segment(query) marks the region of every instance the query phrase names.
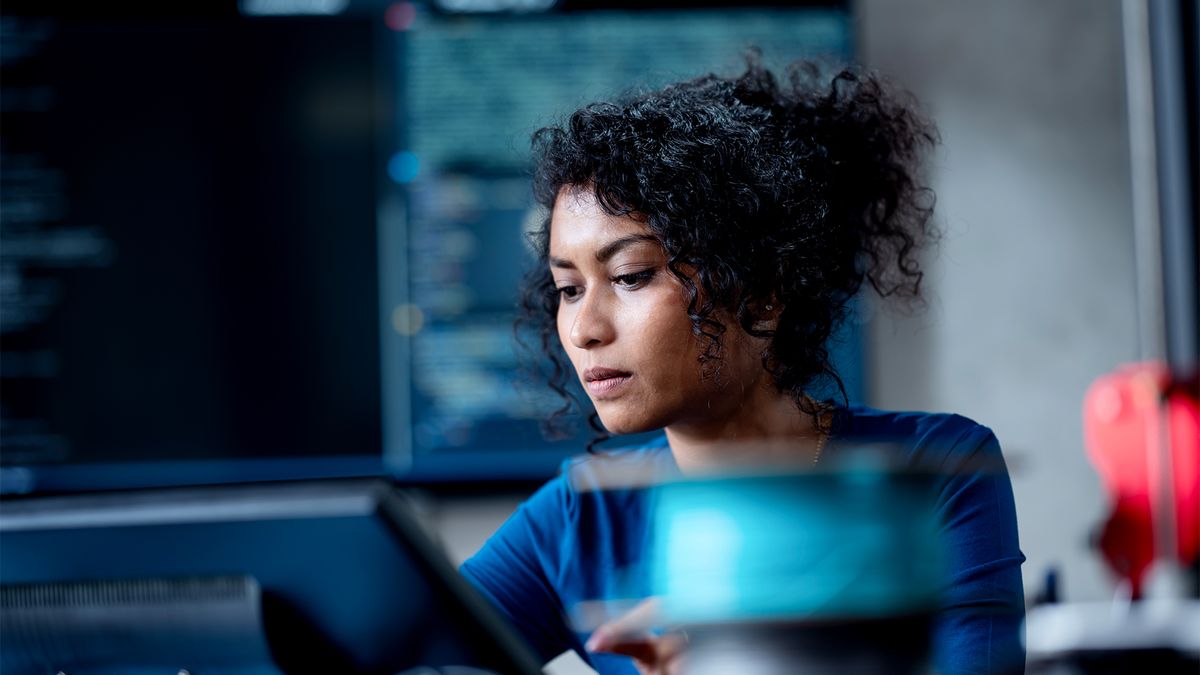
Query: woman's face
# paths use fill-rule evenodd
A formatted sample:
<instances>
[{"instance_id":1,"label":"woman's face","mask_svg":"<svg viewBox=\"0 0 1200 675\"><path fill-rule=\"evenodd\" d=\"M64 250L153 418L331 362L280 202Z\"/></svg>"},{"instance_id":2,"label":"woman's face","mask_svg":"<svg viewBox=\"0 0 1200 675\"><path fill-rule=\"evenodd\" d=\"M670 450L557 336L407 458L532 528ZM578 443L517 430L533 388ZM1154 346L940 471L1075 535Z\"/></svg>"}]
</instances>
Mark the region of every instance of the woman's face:
<instances>
[{"instance_id":1,"label":"woman's face","mask_svg":"<svg viewBox=\"0 0 1200 675\"><path fill-rule=\"evenodd\" d=\"M605 214L589 189L568 189L561 191L552 210L549 249L551 271L561 298L556 322L560 340L607 430L615 434L634 433L680 424L709 424L735 409L764 374L758 354L735 326L723 338L723 357L719 377L702 377L698 358L704 346L693 334L682 283L666 268L667 259L660 245L645 226L632 218Z\"/></svg>"}]
</instances>

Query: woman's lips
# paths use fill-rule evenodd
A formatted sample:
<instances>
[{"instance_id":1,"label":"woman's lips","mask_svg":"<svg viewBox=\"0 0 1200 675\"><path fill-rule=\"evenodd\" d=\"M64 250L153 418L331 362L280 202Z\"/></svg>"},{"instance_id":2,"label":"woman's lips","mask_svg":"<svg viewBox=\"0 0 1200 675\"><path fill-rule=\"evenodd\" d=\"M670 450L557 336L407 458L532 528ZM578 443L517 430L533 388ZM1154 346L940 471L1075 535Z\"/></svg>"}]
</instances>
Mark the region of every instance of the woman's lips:
<instances>
[{"instance_id":1,"label":"woman's lips","mask_svg":"<svg viewBox=\"0 0 1200 675\"><path fill-rule=\"evenodd\" d=\"M592 397L599 399L612 398L619 394L620 392L632 378L632 374L622 374L618 375L612 375L596 379L591 379L586 382L586 386L589 393Z\"/></svg>"},{"instance_id":2,"label":"woman's lips","mask_svg":"<svg viewBox=\"0 0 1200 675\"><path fill-rule=\"evenodd\" d=\"M632 374L627 372L605 367L594 367L586 369L583 373L583 379L590 396L597 399L611 398L618 394L628 381L632 378Z\"/></svg>"}]
</instances>

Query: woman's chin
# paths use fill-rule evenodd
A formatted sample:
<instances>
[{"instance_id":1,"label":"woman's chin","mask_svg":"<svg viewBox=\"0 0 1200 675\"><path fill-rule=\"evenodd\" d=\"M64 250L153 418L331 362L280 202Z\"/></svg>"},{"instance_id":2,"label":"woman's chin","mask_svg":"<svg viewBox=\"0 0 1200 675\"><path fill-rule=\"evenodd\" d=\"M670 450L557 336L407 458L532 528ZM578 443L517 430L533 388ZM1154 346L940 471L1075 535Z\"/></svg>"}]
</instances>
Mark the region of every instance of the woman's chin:
<instances>
[{"instance_id":1,"label":"woman's chin","mask_svg":"<svg viewBox=\"0 0 1200 675\"><path fill-rule=\"evenodd\" d=\"M644 415L634 415L611 412L607 414L598 410L601 423L610 435L625 435L641 433L660 429L663 425Z\"/></svg>"}]
</instances>

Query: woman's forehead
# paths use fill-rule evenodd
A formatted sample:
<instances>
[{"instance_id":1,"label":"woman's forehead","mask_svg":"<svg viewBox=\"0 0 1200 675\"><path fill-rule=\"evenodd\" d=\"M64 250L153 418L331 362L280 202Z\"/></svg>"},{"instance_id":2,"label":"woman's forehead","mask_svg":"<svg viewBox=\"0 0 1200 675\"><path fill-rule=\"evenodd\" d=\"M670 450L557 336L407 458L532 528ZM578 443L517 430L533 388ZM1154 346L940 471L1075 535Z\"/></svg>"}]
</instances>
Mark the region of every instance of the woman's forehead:
<instances>
[{"instance_id":1,"label":"woman's forehead","mask_svg":"<svg viewBox=\"0 0 1200 675\"><path fill-rule=\"evenodd\" d=\"M598 249L613 241L631 236L644 237L651 235L649 228L643 223L627 215L614 215L607 212L599 205L591 190L565 190L559 194L551 214L550 229L550 250Z\"/></svg>"}]
</instances>

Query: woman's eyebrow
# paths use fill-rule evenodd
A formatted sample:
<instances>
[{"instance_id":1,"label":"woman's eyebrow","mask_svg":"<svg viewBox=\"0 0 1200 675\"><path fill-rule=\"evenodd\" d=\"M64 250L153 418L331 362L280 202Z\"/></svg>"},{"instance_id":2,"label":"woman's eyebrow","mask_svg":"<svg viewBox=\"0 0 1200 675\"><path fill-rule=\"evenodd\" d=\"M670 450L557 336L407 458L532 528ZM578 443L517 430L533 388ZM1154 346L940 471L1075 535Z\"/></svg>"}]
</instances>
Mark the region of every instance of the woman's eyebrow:
<instances>
[{"instance_id":1,"label":"woman's eyebrow","mask_svg":"<svg viewBox=\"0 0 1200 675\"><path fill-rule=\"evenodd\" d=\"M623 237L612 241L600 248L595 254L596 261L603 264L621 250L636 243L645 242L655 242L659 241L652 235L644 234ZM547 259L552 267L566 269L576 269L576 265L570 261L551 256Z\"/></svg>"}]
</instances>

